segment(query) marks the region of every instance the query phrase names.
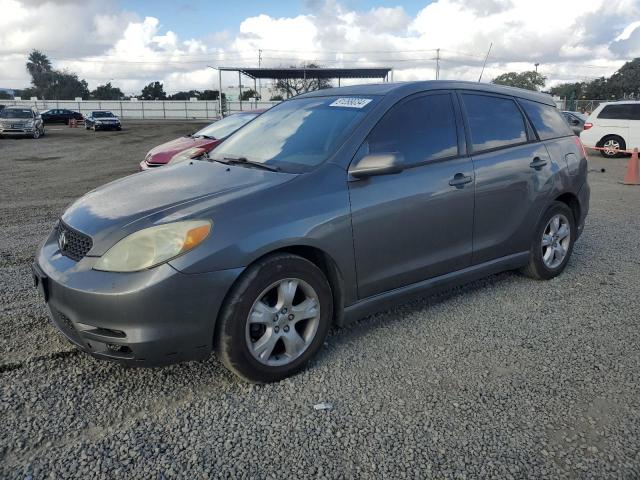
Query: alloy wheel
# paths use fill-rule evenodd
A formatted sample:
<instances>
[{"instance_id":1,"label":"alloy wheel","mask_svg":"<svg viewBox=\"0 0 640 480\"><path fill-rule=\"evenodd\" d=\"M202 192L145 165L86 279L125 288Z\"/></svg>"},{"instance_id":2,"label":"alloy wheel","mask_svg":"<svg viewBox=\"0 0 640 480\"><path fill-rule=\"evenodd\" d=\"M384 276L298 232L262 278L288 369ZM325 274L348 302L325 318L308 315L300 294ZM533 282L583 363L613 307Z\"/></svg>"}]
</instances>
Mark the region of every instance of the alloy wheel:
<instances>
[{"instance_id":1,"label":"alloy wheel","mask_svg":"<svg viewBox=\"0 0 640 480\"><path fill-rule=\"evenodd\" d=\"M254 303L249 313L246 323L246 342L251 355L259 362L268 366L281 366L289 364L302 355L309 347L313 341L317 332L320 321L320 304L318 295L310 285L301 279L291 278L286 278L273 283L260 294Z\"/></svg>"},{"instance_id":2,"label":"alloy wheel","mask_svg":"<svg viewBox=\"0 0 640 480\"><path fill-rule=\"evenodd\" d=\"M566 257L570 246L571 238L570 224L567 218L562 214L555 214L549 221L543 232L541 244L542 252L542 258L544 263L547 268L554 269L560 266Z\"/></svg>"},{"instance_id":3,"label":"alloy wheel","mask_svg":"<svg viewBox=\"0 0 640 480\"><path fill-rule=\"evenodd\" d=\"M606 155L612 156L616 155L621 148L620 143L614 139L608 139L603 145L604 151Z\"/></svg>"}]
</instances>

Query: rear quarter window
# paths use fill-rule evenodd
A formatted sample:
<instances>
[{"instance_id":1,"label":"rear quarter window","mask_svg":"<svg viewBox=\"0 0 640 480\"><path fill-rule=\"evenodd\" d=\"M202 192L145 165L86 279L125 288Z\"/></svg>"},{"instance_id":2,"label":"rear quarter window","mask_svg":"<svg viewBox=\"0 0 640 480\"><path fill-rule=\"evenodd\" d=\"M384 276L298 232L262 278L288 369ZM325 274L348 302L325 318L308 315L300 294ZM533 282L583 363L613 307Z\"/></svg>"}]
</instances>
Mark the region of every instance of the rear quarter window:
<instances>
[{"instance_id":1,"label":"rear quarter window","mask_svg":"<svg viewBox=\"0 0 640 480\"><path fill-rule=\"evenodd\" d=\"M526 114L533 125L540 139L543 140L574 135L566 121L556 107L528 100L518 99L518 101L523 108Z\"/></svg>"},{"instance_id":2,"label":"rear quarter window","mask_svg":"<svg viewBox=\"0 0 640 480\"><path fill-rule=\"evenodd\" d=\"M640 103L636 104L622 104L606 105L599 114L597 118L606 119L633 120L640 120Z\"/></svg>"}]
</instances>

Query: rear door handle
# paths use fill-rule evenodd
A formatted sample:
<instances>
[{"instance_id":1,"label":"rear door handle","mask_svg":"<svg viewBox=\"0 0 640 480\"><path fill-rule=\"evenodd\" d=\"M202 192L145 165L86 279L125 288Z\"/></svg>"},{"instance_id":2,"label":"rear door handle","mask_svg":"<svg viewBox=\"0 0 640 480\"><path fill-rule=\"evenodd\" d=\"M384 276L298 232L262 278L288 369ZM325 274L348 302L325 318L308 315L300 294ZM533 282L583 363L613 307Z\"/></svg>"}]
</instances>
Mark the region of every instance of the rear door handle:
<instances>
[{"instance_id":1,"label":"rear door handle","mask_svg":"<svg viewBox=\"0 0 640 480\"><path fill-rule=\"evenodd\" d=\"M535 157L531 163L529 165L530 167L535 169L538 170L547 165L548 163L549 162L545 159L541 159L540 157Z\"/></svg>"},{"instance_id":2,"label":"rear door handle","mask_svg":"<svg viewBox=\"0 0 640 480\"><path fill-rule=\"evenodd\" d=\"M462 173L457 173L449 182L449 186L454 186L458 188L462 188L465 184L472 182L472 178L471 176L467 176Z\"/></svg>"}]
</instances>

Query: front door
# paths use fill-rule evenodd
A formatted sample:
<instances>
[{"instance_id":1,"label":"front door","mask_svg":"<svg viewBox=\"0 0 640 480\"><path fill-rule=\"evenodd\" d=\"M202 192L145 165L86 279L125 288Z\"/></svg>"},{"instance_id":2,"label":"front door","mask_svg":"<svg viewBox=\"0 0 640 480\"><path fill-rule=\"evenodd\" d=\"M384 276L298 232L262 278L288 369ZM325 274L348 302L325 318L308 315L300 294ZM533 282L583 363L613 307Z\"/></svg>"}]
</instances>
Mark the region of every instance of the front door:
<instances>
[{"instance_id":1,"label":"front door","mask_svg":"<svg viewBox=\"0 0 640 480\"><path fill-rule=\"evenodd\" d=\"M472 258L472 237L474 198L474 173L471 159L465 156L461 120L453 95L447 91L413 96L400 102L390 109L371 132L354 159L354 163L367 154L397 152L403 155L406 168L398 174L376 176L349 182L355 255L359 297L364 298L469 266Z\"/></svg>"}]
</instances>

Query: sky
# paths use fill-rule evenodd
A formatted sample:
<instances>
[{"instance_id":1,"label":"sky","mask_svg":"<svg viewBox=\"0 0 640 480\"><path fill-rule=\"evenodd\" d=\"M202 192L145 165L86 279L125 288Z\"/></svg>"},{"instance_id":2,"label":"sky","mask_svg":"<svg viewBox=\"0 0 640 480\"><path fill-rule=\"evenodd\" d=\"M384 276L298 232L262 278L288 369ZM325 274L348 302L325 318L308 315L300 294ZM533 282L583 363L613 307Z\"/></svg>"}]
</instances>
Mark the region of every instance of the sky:
<instances>
[{"instance_id":1,"label":"sky","mask_svg":"<svg viewBox=\"0 0 640 480\"><path fill-rule=\"evenodd\" d=\"M218 75L210 66L257 66L260 49L262 66L285 67L313 62L328 67L388 66L394 68L393 79L399 81L435 79L436 55L439 48L441 79L478 80L486 52L492 46L482 81L487 81L504 72L533 70L538 62L538 70L548 78L547 87L567 81L582 81L613 74L624 62L640 56L640 0L404 0L244 0L240 2L212 0L0 0L0 88L24 88L31 82L24 65L31 49L39 49L51 58L54 68L70 70L87 80L91 89L109 81L126 93L138 93L148 82L160 80L168 93L193 89L217 89ZM231 90L238 76L224 74L223 87Z\"/></svg>"}]
</instances>

